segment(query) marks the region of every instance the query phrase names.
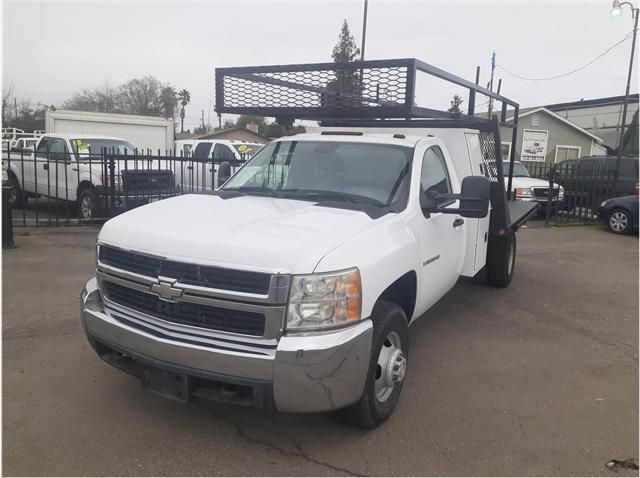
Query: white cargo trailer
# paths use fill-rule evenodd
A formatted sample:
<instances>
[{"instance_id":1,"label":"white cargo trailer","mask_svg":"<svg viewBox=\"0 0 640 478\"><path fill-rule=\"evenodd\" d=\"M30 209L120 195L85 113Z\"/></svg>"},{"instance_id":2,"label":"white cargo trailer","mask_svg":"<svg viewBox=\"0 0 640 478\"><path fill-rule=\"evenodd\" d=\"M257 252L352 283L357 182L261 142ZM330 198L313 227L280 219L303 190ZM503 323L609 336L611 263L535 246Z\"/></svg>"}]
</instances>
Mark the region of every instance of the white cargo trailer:
<instances>
[{"instance_id":1,"label":"white cargo trailer","mask_svg":"<svg viewBox=\"0 0 640 478\"><path fill-rule=\"evenodd\" d=\"M155 152L159 149L163 154L174 147L174 120L161 117L108 113L104 113L64 110L47 110L45 117L45 127L47 133L77 134L82 136L91 135L100 135L117 137L127 140L135 147L143 150L150 149Z\"/></svg>"}]
</instances>

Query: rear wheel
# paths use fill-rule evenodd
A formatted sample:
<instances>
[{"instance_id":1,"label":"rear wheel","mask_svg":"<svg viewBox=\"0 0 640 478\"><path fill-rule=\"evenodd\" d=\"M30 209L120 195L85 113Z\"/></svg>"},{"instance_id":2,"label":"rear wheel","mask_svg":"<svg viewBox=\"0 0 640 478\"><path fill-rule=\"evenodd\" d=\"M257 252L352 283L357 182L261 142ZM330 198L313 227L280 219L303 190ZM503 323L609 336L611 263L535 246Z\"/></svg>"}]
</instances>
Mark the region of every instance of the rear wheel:
<instances>
[{"instance_id":1,"label":"rear wheel","mask_svg":"<svg viewBox=\"0 0 640 478\"><path fill-rule=\"evenodd\" d=\"M11 187L11 191L8 199L13 208L18 209L23 209L27 202L27 198L25 194L24 194L16 177L13 173L9 173L9 183Z\"/></svg>"},{"instance_id":2,"label":"rear wheel","mask_svg":"<svg viewBox=\"0 0 640 478\"><path fill-rule=\"evenodd\" d=\"M497 287L507 287L510 283L513 277L515 267L516 255L516 234L511 234L505 237L495 238L489 241L487 254L486 275L488 284Z\"/></svg>"},{"instance_id":3,"label":"rear wheel","mask_svg":"<svg viewBox=\"0 0 640 478\"><path fill-rule=\"evenodd\" d=\"M630 230L630 226L631 220L628 212L622 209L614 209L609 216L608 227L610 231L616 234L625 234Z\"/></svg>"},{"instance_id":4,"label":"rear wheel","mask_svg":"<svg viewBox=\"0 0 640 478\"><path fill-rule=\"evenodd\" d=\"M78 211L81 219L89 220L101 217L101 207L98 196L93 188L88 188L81 190L78 196Z\"/></svg>"},{"instance_id":5,"label":"rear wheel","mask_svg":"<svg viewBox=\"0 0 640 478\"><path fill-rule=\"evenodd\" d=\"M408 338L408 321L402 308L395 304L383 301L376 306L372 318L374 326L373 330L372 349L368 373L363 394L358 402L341 411L342 417L349 423L367 429L373 429L385 421L393 412L398 402L407 368L409 347Z\"/></svg>"}]
</instances>

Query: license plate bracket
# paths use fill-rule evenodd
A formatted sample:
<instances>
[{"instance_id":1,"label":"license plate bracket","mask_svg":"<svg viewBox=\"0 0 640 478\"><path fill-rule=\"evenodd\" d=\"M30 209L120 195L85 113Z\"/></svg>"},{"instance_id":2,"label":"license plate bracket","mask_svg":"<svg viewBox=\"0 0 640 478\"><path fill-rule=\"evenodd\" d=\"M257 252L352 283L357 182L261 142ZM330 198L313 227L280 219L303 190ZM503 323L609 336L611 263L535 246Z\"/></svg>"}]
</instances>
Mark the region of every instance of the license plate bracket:
<instances>
[{"instance_id":1,"label":"license plate bracket","mask_svg":"<svg viewBox=\"0 0 640 478\"><path fill-rule=\"evenodd\" d=\"M169 399L184 402L188 402L191 396L191 378L184 374L176 373L163 369L151 366L144 365L142 377L143 386L150 391Z\"/></svg>"}]
</instances>

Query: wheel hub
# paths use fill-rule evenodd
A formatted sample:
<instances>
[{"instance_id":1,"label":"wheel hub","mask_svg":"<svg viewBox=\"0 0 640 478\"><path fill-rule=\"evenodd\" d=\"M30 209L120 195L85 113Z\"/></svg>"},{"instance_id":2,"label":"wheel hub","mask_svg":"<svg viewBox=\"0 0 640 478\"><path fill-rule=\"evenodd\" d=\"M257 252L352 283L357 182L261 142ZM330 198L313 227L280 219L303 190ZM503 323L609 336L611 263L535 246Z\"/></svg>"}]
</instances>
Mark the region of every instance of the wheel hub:
<instances>
[{"instance_id":1,"label":"wheel hub","mask_svg":"<svg viewBox=\"0 0 640 478\"><path fill-rule=\"evenodd\" d=\"M406 371L406 358L401 350L395 350L389 359L385 375L385 385L389 387L394 387L400 385L404 378Z\"/></svg>"},{"instance_id":2,"label":"wheel hub","mask_svg":"<svg viewBox=\"0 0 640 478\"><path fill-rule=\"evenodd\" d=\"M407 364L407 359L401 348L401 341L399 335L392 331L387 337L381 348L377 362L377 372L375 382L375 391L377 399L381 402L388 400L395 388L401 385L406 374Z\"/></svg>"},{"instance_id":3,"label":"wheel hub","mask_svg":"<svg viewBox=\"0 0 640 478\"><path fill-rule=\"evenodd\" d=\"M617 213L612 214L610 220L610 224L613 230L618 231L622 231L626 227L627 223L627 216L619 212L615 212Z\"/></svg>"}]
</instances>

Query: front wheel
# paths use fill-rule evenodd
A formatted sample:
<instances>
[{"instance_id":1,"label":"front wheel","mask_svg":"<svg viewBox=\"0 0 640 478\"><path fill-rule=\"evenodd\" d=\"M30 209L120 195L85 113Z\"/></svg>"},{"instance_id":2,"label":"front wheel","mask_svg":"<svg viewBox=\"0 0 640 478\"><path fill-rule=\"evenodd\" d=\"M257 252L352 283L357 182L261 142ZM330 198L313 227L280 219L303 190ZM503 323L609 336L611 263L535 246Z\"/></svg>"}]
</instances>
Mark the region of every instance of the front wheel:
<instances>
[{"instance_id":1,"label":"front wheel","mask_svg":"<svg viewBox=\"0 0 640 478\"><path fill-rule=\"evenodd\" d=\"M610 231L616 234L625 234L629 231L630 227L631 220L626 210L620 209L614 209L609 216L608 227Z\"/></svg>"},{"instance_id":2,"label":"front wheel","mask_svg":"<svg viewBox=\"0 0 640 478\"><path fill-rule=\"evenodd\" d=\"M373 429L385 421L393 412L398 402L407 369L409 348L408 335L408 320L402 308L395 304L382 301L375 307L372 318L373 322L373 329L372 348L368 373L363 394L358 402L341 411L343 418L349 423L367 429Z\"/></svg>"},{"instance_id":3,"label":"front wheel","mask_svg":"<svg viewBox=\"0 0 640 478\"><path fill-rule=\"evenodd\" d=\"M496 287L507 287L510 283L513 277L515 267L516 255L516 235L513 233L505 237L494 238L489 241L487 255L486 272L486 276L488 284Z\"/></svg>"}]
</instances>

